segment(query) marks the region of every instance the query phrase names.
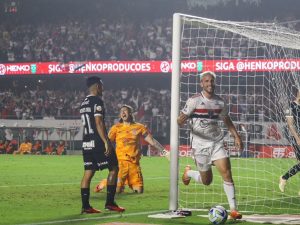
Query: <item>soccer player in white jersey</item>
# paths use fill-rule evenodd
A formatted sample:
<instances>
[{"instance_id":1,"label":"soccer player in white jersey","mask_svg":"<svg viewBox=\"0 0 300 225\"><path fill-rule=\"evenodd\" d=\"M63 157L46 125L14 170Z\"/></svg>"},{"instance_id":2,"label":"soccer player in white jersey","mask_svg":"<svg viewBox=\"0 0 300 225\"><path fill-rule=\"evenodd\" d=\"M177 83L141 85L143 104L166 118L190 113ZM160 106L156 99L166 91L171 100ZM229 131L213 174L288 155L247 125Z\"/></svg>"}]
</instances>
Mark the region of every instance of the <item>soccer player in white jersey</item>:
<instances>
[{"instance_id":1,"label":"soccer player in white jersey","mask_svg":"<svg viewBox=\"0 0 300 225\"><path fill-rule=\"evenodd\" d=\"M223 143L223 134L220 127L218 125L218 119L221 118L234 138L236 148L242 151L243 145L240 135L239 135L228 114L227 107L223 99L214 93L215 89L215 84L216 74L210 71L207 71L200 74L200 85L202 89L202 92L188 99L185 106L181 111L177 121L179 126L183 126L186 121L189 123L191 135L191 145L194 158L198 171L192 170L190 165L186 165L182 180L186 186L190 183L191 177L197 182L205 185L209 185L212 183L213 177L211 166L214 165L220 173L223 179L223 186L227 197L231 212L229 214L232 219L242 219L242 214L237 211L237 206L235 196L235 189L231 170L231 166L228 153L224 148Z\"/></svg>"}]
</instances>

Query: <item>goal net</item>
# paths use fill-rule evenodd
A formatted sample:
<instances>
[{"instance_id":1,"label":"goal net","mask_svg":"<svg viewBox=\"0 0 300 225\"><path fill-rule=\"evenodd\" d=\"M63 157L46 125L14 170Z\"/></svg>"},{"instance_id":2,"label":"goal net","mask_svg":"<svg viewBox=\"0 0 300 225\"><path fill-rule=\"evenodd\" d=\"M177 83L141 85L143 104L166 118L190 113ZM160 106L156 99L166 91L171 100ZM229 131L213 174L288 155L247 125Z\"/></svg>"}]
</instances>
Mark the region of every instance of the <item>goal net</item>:
<instances>
[{"instance_id":1,"label":"goal net","mask_svg":"<svg viewBox=\"0 0 300 225\"><path fill-rule=\"evenodd\" d=\"M287 130L285 114L289 107L290 102L294 100L300 80L299 76L300 66L299 52L300 46L300 33L289 28L273 23L261 23L220 21L175 13L173 23L172 96L171 121L171 148L170 209L180 208L193 209L209 209L212 205L220 204L227 208L229 208L223 188L223 182L217 170L213 167L214 178L211 186L205 186L191 181L190 185L184 186L180 180L185 167L188 163L196 170L195 164L191 158L186 156L191 156L189 134L189 130L187 126L178 129L176 122L179 110L183 108L188 98L201 91L199 83L199 74L206 70L213 71L217 74L216 85L216 92L227 102L230 116L244 140L244 149L241 153L235 150L233 140L220 120L224 133L225 147L230 151L233 176L236 190L236 196L239 210L251 213L299 213L300 198L298 194L300 190L299 174L292 177L288 182L284 194L278 189L279 177L297 162L291 145L293 141L291 133ZM187 63L191 65L188 69L183 66Z\"/></svg>"}]
</instances>

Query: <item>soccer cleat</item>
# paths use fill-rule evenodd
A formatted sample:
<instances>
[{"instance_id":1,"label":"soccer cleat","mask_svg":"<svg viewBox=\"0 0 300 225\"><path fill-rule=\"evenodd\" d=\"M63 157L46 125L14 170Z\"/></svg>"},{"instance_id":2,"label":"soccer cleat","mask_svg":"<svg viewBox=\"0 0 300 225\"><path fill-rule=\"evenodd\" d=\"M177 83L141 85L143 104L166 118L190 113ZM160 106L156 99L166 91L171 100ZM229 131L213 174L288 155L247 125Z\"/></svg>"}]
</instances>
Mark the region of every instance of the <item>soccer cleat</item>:
<instances>
[{"instance_id":1,"label":"soccer cleat","mask_svg":"<svg viewBox=\"0 0 300 225\"><path fill-rule=\"evenodd\" d=\"M184 185L189 185L191 179L192 178L188 177L187 173L190 169L191 171L191 166L189 165L188 164L185 168L184 172L182 176L182 181Z\"/></svg>"},{"instance_id":2,"label":"soccer cleat","mask_svg":"<svg viewBox=\"0 0 300 225\"><path fill-rule=\"evenodd\" d=\"M87 209L82 208L81 214L88 214L101 213L101 211L92 207L91 207Z\"/></svg>"},{"instance_id":3,"label":"soccer cleat","mask_svg":"<svg viewBox=\"0 0 300 225\"><path fill-rule=\"evenodd\" d=\"M279 188L281 192L284 192L285 191L285 187L287 182L287 180L283 179L281 175L279 181Z\"/></svg>"},{"instance_id":4,"label":"soccer cleat","mask_svg":"<svg viewBox=\"0 0 300 225\"><path fill-rule=\"evenodd\" d=\"M242 214L240 213L236 210L232 210L229 215L229 219L233 219L234 220L238 219L242 219Z\"/></svg>"},{"instance_id":5,"label":"soccer cleat","mask_svg":"<svg viewBox=\"0 0 300 225\"><path fill-rule=\"evenodd\" d=\"M102 180L101 180L99 184L95 186L97 187L94 188L94 192L97 192L95 193L100 192L107 186L107 181L108 180L104 179Z\"/></svg>"},{"instance_id":6,"label":"soccer cleat","mask_svg":"<svg viewBox=\"0 0 300 225\"><path fill-rule=\"evenodd\" d=\"M105 207L105 209L109 211L124 212L125 210L125 208L121 207L119 207L115 202L111 204L106 204Z\"/></svg>"}]
</instances>

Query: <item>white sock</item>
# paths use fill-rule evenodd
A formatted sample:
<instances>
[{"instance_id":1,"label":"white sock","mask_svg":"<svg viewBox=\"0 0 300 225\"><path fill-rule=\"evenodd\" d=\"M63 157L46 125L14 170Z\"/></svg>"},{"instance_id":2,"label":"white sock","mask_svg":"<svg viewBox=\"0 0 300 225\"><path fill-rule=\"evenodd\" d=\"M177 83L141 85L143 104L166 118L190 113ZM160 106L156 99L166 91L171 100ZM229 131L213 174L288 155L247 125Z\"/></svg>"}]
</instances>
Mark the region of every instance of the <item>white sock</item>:
<instances>
[{"instance_id":1,"label":"white sock","mask_svg":"<svg viewBox=\"0 0 300 225\"><path fill-rule=\"evenodd\" d=\"M230 208L230 210L235 210L236 208L235 190L234 183L230 182L229 182L224 181L223 184L224 190L227 196L228 201Z\"/></svg>"},{"instance_id":2,"label":"white sock","mask_svg":"<svg viewBox=\"0 0 300 225\"><path fill-rule=\"evenodd\" d=\"M191 170L190 169L187 173L188 177L192 178L193 179L197 182L200 183L202 183L201 177L199 171Z\"/></svg>"}]
</instances>

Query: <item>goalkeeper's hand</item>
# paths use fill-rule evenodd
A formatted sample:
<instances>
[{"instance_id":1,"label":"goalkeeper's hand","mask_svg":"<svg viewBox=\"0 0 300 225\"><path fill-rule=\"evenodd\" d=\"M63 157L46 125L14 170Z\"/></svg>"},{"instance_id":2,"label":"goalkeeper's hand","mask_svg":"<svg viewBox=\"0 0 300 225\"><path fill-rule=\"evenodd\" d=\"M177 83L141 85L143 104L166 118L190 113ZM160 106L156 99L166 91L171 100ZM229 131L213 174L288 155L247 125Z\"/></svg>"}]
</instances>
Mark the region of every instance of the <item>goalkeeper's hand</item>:
<instances>
[{"instance_id":1,"label":"goalkeeper's hand","mask_svg":"<svg viewBox=\"0 0 300 225\"><path fill-rule=\"evenodd\" d=\"M165 149L163 149L163 152L162 150L161 155L167 158L169 162L170 160L170 152Z\"/></svg>"}]
</instances>

